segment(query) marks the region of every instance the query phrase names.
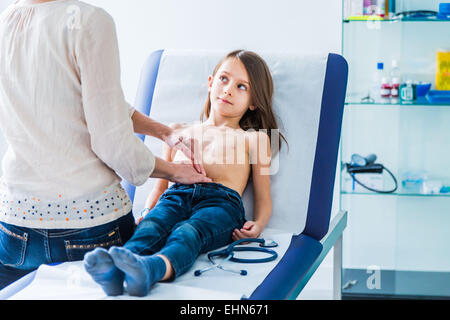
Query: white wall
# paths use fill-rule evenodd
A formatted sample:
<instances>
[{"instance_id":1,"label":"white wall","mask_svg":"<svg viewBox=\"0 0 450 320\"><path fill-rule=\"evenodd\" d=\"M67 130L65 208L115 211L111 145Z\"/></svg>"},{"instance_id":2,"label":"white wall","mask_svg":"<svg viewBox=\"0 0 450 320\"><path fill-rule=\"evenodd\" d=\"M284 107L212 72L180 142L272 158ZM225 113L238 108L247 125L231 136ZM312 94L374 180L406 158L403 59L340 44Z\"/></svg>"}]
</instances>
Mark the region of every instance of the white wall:
<instances>
[{"instance_id":1,"label":"white wall","mask_svg":"<svg viewBox=\"0 0 450 320\"><path fill-rule=\"evenodd\" d=\"M0 0L0 11L3 11L7 6L8 5L14 1L12 0Z\"/></svg>"}]
</instances>

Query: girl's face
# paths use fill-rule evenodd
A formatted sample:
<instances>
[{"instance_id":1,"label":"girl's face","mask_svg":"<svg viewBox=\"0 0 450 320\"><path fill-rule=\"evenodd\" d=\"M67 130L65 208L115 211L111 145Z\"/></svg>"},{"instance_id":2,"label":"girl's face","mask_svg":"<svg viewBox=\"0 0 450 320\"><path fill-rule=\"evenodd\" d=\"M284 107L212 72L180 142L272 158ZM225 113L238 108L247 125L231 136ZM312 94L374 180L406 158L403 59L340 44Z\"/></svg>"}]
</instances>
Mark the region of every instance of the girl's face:
<instances>
[{"instance_id":1,"label":"girl's face","mask_svg":"<svg viewBox=\"0 0 450 320\"><path fill-rule=\"evenodd\" d=\"M254 111L255 107L251 105L250 86L247 72L241 61L235 58L231 58L226 60L225 60L217 71L214 77L210 76L209 79L209 88L211 104L211 111L226 118L241 118L249 108Z\"/></svg>"}]
</instances>

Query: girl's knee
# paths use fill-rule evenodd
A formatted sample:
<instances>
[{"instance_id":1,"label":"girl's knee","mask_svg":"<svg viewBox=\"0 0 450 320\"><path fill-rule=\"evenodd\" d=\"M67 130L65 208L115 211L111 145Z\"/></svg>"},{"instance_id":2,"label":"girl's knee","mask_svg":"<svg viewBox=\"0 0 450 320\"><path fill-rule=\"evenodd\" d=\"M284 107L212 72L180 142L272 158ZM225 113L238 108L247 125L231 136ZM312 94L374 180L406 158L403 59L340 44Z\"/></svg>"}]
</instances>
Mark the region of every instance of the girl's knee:
<instances>
[{"instance_id":1,"label":"girl's knee","mask_svg":"<svg viewBox=\"0 0 450 320\"><path fill-rule=\"evenodd\" d=\"M169 237L168 242L171 240L179 240L189 242L195 241L196 242L200 242L201 238L199 232L194 226L187 222L185 222L180 225L174 229Z\"/></svg>"}]
</instances>

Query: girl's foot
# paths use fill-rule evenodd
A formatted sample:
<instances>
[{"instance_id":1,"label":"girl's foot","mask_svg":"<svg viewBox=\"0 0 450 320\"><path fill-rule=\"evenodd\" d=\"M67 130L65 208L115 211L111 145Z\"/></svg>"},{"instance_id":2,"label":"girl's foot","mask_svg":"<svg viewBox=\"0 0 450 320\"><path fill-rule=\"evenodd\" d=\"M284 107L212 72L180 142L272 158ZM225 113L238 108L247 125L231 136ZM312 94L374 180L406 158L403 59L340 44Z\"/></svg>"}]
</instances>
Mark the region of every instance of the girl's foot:
<instances>
[{"instance_id":1,"label":"girl's foot","mask_svg":"<svg viewBox=\"0 0 450 320\"><path fill-rule=\"evenodd\" d=\"M114 264L113 260L109 254L108 251L102 248L97 248L92 251L87 253L84 258L84 266L86 270L92 277L102 288L108 296L117 296L123 294L123 286L124 276L123 272L118 269Z\"/></svg>"},{"instance_id":2,"label":"girl's foot","mask_svg":"<svg viewBox=\"0 0 450 320\"><path fill-rule=\"evenodd\" d=\"M125 281L128 293L132 296L140 296L138 297L146 296L149 292L152 285L156 282L162 279L166 271L166 265L164 261L161 257L155 255L151 256L140 256L123 247L113 247L108 251L113 260L116 267L120 269L125 275Z\"/></svg>"}]
</instances>

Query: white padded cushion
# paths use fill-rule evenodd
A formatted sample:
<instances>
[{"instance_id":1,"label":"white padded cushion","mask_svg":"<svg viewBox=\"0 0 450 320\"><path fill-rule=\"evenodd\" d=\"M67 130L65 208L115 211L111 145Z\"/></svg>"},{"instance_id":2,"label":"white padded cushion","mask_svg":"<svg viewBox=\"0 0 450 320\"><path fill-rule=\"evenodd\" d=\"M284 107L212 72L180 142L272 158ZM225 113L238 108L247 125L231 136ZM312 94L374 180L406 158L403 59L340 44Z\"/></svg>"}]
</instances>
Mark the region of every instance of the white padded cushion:
<instances>
[{"instance_id":1,"label":"white padded cushion","mask_svg":"<svg viewBox=\"0 0 450 320\"><path fill-rule=\"evenodd\" d=\"M281 131L289 143L289 150L283 143L280 155L272 160L272 172L276 172L271 178L271 189L273 205L272 216L267 228L294 233L301 233L305 226L313 167L325 74L328 54L311 54L291 53L287 54L267 53L258 53L267 63L274 79L274 111L277 117ZM198 122L207 96L207 81L217 63L227 52L164 51L162 56L150 114L153 119L166 124L177 122ZM133 212L140 212L144 206L146 199L155 183L155 179L149 179L146 184L136 189ZM253 187L250 181L243 196L247 219L251 221L253 210ZM148 136L144 143L157 155L161 155L162 142Z\"/></svg>"}]
</instances>

